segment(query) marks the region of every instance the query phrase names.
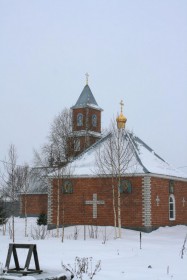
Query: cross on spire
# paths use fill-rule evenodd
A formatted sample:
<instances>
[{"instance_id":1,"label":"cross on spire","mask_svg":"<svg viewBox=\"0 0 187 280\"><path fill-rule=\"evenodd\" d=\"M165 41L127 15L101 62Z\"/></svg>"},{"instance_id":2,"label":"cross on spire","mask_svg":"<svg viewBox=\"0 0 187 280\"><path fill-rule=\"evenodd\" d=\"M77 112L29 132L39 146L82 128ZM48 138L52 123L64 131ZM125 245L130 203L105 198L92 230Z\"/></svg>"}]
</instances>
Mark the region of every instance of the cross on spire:
<instances>
[{"instance_id":1,"label":"cross on spire","mask_svg":"<svg viewBox=\"0 0 187 280\"><path fill-rule=\"evenodd\" d=\"M89 75L88 73L85 74L86 78L86 85L88 85L88 81Z\"/></svg>"}]
</instances>

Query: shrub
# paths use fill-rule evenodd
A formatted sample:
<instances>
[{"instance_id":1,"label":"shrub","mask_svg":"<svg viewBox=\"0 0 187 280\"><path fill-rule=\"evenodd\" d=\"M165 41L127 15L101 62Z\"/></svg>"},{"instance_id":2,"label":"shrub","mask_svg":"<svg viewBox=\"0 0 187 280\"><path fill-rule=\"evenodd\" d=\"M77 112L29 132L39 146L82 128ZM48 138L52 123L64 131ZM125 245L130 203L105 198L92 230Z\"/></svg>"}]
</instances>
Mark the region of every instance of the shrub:
<instances>
[{"instance_id":1,"label":"shrub","mask_svg":"<svg viewBox=\"0 0 187 280\"><path fill-rule=\"evenodd\" d=\"M5 224L7 221L7 217L4 209L3 206L0 205L0 225Z\"/></svg>"},{"instance_id":2,"label":"shrub","mask_svg":"<svg viewBox=\"0 0 187 280\"><path fill-rule=\"evenodd\" d=\"M37 220L37 225L41 226L42 225L47 225L47 215L42 213L43 214L40 214Z\"/></svg>"}]
</instances>

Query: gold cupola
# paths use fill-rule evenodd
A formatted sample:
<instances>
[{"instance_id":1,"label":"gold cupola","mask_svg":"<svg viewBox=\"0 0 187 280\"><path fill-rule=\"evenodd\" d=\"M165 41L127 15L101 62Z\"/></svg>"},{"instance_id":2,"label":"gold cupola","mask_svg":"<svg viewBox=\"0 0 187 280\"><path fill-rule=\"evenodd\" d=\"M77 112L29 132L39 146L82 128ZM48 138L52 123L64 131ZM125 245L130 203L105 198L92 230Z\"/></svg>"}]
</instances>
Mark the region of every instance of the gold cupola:
<instances>
[{"instance_id":1,"label":"gold cupola","mask_svg":"<svg viewBox=\"0 0 187 280\"><path fill-rule=\"evenodd\" d=\"M116 119L118 129L126 128L125 127L125 126L127 119L123 114L123 108L124 104L122 100L121 101L120 103L121 107L121 113L120 114Z\"/></svg>"}]
</instances>

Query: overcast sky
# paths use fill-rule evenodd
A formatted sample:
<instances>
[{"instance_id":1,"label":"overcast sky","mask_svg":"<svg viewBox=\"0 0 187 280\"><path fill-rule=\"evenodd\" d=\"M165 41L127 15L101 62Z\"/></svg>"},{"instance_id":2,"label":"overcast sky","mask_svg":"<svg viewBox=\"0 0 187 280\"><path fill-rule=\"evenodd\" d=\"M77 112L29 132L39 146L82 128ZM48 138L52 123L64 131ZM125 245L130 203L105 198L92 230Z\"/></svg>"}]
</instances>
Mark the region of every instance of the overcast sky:
<instances>
[{"instance_id":1,"label":"overcast sky","mask_svg":"<svg viewBox=\"0 0 187 280\"><path fill-rule=\"evenodd\" d=\"M0 144L0 160L4 159L11 143L16 146L20 165L24 162L32 163L33 149L39 149L46 140L50 125L56 115L65 107L69 107L75 104L85 84L85 72L89 73L89 85L99 105L103 108L102 127L107 127L111 119L116 116L120 109L119 103L122 98L124 102L124 113L127 118L127 127L131 130L167 161L176 167L187 166L187 1L177 0L112 0L65 0L21 0L0 0L0 129L1 133ZM187 172L187 168L182 168L182 170Z\"/></svg>"}]
</instances>

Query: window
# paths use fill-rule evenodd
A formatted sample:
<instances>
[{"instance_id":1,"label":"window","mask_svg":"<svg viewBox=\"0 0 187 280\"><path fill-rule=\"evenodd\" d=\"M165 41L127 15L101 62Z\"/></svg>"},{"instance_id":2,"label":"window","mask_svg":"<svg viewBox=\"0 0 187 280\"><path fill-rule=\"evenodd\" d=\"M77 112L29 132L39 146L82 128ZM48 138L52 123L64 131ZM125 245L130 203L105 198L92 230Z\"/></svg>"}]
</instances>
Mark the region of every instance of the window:
<instances>
[{"instance_id":1,"label":"window","mask_svg":"<svg viewBox=\"0 0 187 280\"><path fill-rule=\"evenodd\" d=\"M169 182L169 194L174 194L174 182L175 181L171 180Z\"/></svg>"},{"instance_id":2,"label":"window","mask_svg":"<svg viewBox=\"0 0 187 280\"><path fill-rule=\"evenodd\" d=\"M80 151L80 139L75 139L74 142L74 151Z\"/></svg>"},{"instance_id":3,"label":"window","mask_svg":"<svg viewBox=\"0 0 187 280\"><path fill-rule=\"evenodd\" d=\"M73 192L73 186L71 181L68 180L64 182L62 188L62 192L65 194L72 194Z\"/></svg>"},{"instance_id":4,"label":"window","mask_svg":"<svg viewBox=\"0 0 187 280\"><path fill-rule=\"evenodd\" d=\"M77 126L82 126L83 124L83 114L79 113L77 116Z\"/></svg>"},{"instance_id":5,"label":"window","mask_svg":"<svg viewBox=\"0 0 187 280\"><path fill-rule=\"evenodd\" d=\"M93 127L96 127L97 125L97 117L95 113L93 116L92 114L92 123Z\"/></svg>"},{"instance_id":6,"label":"window","mask_svg":"<svg viewBox=\"0 0 187 280\"><path fill-rule=\"evenodd\" d=\"M176 215L175 206L175 198L173 194L172 193L169 197L169 220L175 220Z\"/></svg>"},{"instance_id":7,"label":"window","mask_svg":"<svg viewBox=\"0 0 187 280\"><path fill-rule=\"evenodd\" d=\"M128 180L122 180L120 186L120 193L131 193L132 191L132 186L130 181Z\"/></svg>"}]
</instances>

